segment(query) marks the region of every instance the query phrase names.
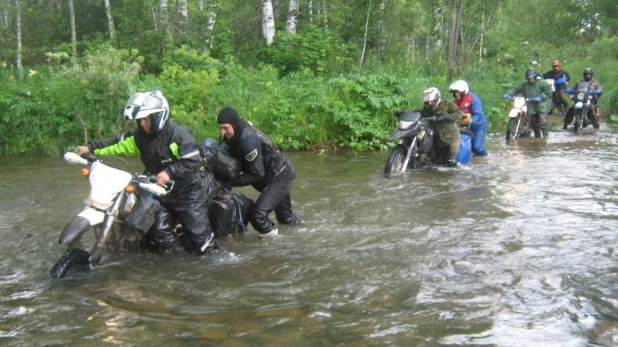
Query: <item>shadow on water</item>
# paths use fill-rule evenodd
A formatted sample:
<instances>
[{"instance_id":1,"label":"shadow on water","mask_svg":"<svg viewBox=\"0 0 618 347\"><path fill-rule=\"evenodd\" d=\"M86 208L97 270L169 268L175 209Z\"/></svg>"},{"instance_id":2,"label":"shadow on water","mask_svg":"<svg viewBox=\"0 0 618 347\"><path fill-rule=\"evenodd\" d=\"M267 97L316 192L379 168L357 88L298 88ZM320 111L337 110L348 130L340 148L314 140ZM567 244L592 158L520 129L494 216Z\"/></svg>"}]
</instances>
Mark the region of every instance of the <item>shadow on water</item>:
<instances>
[{"instance_id":1,"label":"shadow on water","mask_svg":"<svg viewBox=\"0 0 618 347\"><path fill-rule=\"evenodd\" d=\"M2 235L0 269L0 335L5 345L64 345L102 343L138 345L157 344L312 346L319 345L424 345L556 346L615 345L618 340L616 233L618 223L616 199L616 137L607 131L584 131L579 134L563 131L552 132L548 141L525 139L505 144L502 134L491 134L488 140L489 158L473 158L471 165L457 169L423 169L386 180L381 174L388 153L290 153L298 176L292 191L294 207L305 223L299 226L282 226L278 237L261 241L253 230L242 236L221 240L222 251L214 256L201 258L180 254L111 254L93 271L74 272L64 280L51 280L46 273L62 252L56 240L65 223L81 208L89 187L76 168L57 159L3 158L0 167L0 231ZM254 198L258 195L247 188L238 191Z\"/></svg>"}]
</instances>

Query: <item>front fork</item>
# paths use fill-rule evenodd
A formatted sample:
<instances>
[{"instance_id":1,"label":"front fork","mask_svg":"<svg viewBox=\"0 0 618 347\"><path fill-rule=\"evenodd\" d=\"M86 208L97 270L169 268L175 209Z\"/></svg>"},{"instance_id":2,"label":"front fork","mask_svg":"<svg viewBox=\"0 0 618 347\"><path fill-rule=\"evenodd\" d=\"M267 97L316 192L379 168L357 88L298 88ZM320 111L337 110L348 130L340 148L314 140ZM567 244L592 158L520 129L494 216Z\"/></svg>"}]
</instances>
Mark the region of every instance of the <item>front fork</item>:
<instances>
[{"instance_id":1,"label":"front fork","mask_svg":"<svg viewBox=\"0 0 618 347\"><path fill-rule=\"evenodd\" d=\"M106 217L101 230L97 235L95 243L92 248L89 260L90 265L92 266L96 265L100 262L103 248L105 245L106 241L110 234L114 223L119 213L120 208L121 204L124 200L125 194L126 193L122 192L115 201L111 209L106 212L107 217Z\"/></svg>"},{"instance_id":2,"label":"front fork","mask_svg":"<svg viewBox=\"0 0 618 347\"><path fill-rule=\"evenodd\" d=\"M402 169L405 173L406 168L407 169L412 153L414 150L417 139L417 137L415 136L412 141L407 151L406 157L403 164Z\"/></svg>"}]
</instances>

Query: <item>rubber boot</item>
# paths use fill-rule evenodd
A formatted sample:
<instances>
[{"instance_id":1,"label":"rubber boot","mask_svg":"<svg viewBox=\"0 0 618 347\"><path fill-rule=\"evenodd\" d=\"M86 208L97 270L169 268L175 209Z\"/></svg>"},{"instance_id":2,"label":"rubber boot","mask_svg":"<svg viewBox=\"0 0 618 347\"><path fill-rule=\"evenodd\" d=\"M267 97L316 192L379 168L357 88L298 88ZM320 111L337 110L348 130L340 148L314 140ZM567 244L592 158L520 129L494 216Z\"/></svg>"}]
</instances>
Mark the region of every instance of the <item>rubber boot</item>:
<instances>
[{"instance_id":1,"label":"rubber boot","mask_svg":"<svg viewBox=\"0 0 618 347\"><path fill-rule=\"evenodd\" d=\"M535 138L539 138L541 137L541 133L540 129L536 128L534 130L533 128L534 136Z\"/></svg>"},{"instance_id":2,"label":"rubber boot","mask_svg":"<svg viewBox=\"0 0 618 347\"><path fill-rule=\"evenodd\" d=\"M548 138L548 133L546 129L541 129L543 139L544 138Z\"/></svg>"}]
</instances>

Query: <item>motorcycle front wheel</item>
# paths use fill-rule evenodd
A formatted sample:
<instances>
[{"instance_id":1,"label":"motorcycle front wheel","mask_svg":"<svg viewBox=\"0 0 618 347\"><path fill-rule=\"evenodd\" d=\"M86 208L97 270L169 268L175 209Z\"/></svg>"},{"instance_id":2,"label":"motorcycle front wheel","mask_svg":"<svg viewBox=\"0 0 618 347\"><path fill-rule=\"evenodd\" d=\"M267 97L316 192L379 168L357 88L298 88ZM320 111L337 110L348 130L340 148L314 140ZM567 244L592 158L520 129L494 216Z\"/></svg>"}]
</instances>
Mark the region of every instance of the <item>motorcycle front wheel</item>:
<instances>
[{"instance_id":1,"label":"motorcycle front wheel","mask_svg":"<svg viewBox=\"0 0 618 347\"><path fill-rule=\"evenodd\" d=\"M384 175L387 177L391 175L403 173L404 169L403 166L407 152L406 148L400 145L393 150L387 159L384 170Z\"/></svg>"},{"instance_id":2,"label":"motorcycle front wheel","mask_svg":"<svg viewBox=\"0 0 618 347\"><path fill-rule=\"evenodd\" d=\"M518 135L519 117L515 117L517 118L510 118L508 123L507 126L506 135L506 139L507 141L511 140L511 138L515 139Z\"/></svg>"},{"instance_id":3,"label":"motorcycle front wheel","mask_svg":"<svg viewBox=\"0 0 618 347\"><path fill-rule=\"evenodd\" d=\"M70 269L77 265L88 265L89 254L87 251L79 248L71 248L64 254L52 268L50 271L51 278L62 278L66 276Z\"/></svg>"},{"instance_id":4,"label":"motorcycle front wheel","mask_svg":"<svg viewBox=\"0 0 618 347\"><path fill-rule=\"evenodd\" d=\"M579 129L581 125L582 119L581 111L577 111L574 118L574 132L578 132Z\"/></svg>"}]
</instances>

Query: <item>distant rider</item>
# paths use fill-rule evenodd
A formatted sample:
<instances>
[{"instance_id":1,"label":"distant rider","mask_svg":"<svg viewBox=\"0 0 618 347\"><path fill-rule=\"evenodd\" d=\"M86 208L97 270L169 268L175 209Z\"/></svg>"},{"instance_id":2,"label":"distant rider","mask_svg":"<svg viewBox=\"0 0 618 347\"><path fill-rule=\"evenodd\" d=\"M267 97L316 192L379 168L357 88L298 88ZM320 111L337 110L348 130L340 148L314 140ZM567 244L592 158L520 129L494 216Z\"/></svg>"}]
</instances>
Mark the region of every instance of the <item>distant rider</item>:
<instances>
[{"instance_id":1,"label":"distant rider","mask_svg":"<svg viewBox=\"0 0 618 347\"><path fill-rule=\"evenodd\" d=\"M594 72L593 68L586 68L583 73L583 77L575 86L574 91L577 91L578 87L581 82L588 82L589 86L588 89L592 92L593 98L592 96L591 104L588 106L594 117L597 117L597 125L599 116L598 101L603 93L602 87L599 81L594 78ZM568 125L573 121L574 115L574 110L571 106L568 111L566 116L564 120L563 127L566 131Z\"/></svg>"},{"instance_id":2,"label":"distant rider","mask_svg":"<svg viewBox=\"0 0 618 347\"><path fill-rule=\"evenodd\" d=\"M551 87L548 82L540 78L536 70L531 68L525 71L525 78L527 81L514 88L507 93L503 95L503 98L508 99L512 98L516 94L522 94L526 99L528 112L531 117L531 126L534 132L535 138L548 137L547 122L547 115L550 109L550 98L553 92Z\"/></svg>"},{"instance_id":3,"label":"distant rider","mask_svg":"<svg viewBox=\"0 0 618 347\"><path fill-rule=\"evenodd\" d=\"M437 161L445 161L448 166L453 167L457 166L457 157L461 140L460 130L457 124L465 117L459 107L449 100L443 100L439 90L433 86L423 91L422 96L424 107L420 112L422 117L429 121L430 126L435 130L433 141L433 148L435 152Z\"/></svg>"},{"instance_id":4,"label":"distant rider","mask_svg":"<svg viewBox=\"0 0 618 347\"><path fill-rule=\"evenodd\" d=\"M78 146L75 151L79 156L91 152L97 155L139 155L147 174L156 175L158 185L165 185L170 179L175 181L173 190L159 200L164 208L157 213L154 225L148 233L147 238L149 242L165 250L174 249L178 244L174 229L177 220L181 223L198 253L203 254L214 246L212 227L207 217L204 178L200 171L202 163L196 140L186 128L169 121L170 111L168 102L160 91L136 92L129 100L123 113L127 120L135 120L138 126L123 134L96 141L91 141L85 146Z\"/></svg>"},{"instance_id":5,"label":"distant rider","mask_svg":"<svg viewBox=\"0 0 618 347\"><path fill-rule=\"evenodd\" d=\"M487 156L487 152L484 146L485 142L485 137L488 124L483 108L482 102L479 96L469 90L469 86L467 82L463 80L456 80L449 86L449 90L452 94L454 98L454 102L467 117L462 120L461 125L470 129L473 134L473 138L471 142L473 154L477 156Z\"/></svg>"},{"instance_id":6,"label":"distant rider","mask_svg":"<svg viewBox=\"0 0 618 347\"><path fill-rule=\"evenodd\" d=\"M564 93L564 89L568 86L570 80L570 76L566 70L562 70L560 64L560 60L554 60L552 64L552 70L547 71L543 76L544 79L554 79L554 86L555 90L552 96L556 107L559 111L560 116L565 116L565 110L567 110L569 106L568 99L567 95Z\"/></svg>"},{"instance_id":7,"label":"distant rider","mask_svg":"<svg viewBox=\"0 0 618 347\"><path fill-rule=\"evenodd\" d=\"M222 186L228 189L251 185L261 193L255 203L250 219L251 224L261 237L279 234L277 227L267 216L274 211L278 222L284 224L300 224L301 220L292 210L290 189L296 176L292 164L271 139L252 125L241 118L237 110L231 107L225 107L219 111L217 120L224 143L229 146L229 154L241 161L242 173L238 176L231 180L225 180L221 182Z\"/></svg>"}]
</instances>

